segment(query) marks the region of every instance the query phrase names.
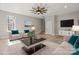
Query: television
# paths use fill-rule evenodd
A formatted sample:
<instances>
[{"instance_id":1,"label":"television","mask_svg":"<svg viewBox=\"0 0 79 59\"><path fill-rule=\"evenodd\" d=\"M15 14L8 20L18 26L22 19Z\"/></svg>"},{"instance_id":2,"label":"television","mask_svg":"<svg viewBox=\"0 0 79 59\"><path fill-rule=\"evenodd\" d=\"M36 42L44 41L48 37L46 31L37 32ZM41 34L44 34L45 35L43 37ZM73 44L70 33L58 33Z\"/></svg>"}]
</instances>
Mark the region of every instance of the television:
<instances>
[{"instance_id":1,"label":"television","mask_svg":"<svg viewBox=\"0 0 79 59\"><path fill-rule=\"evenodd\" d=\"M69 19L67 20L61 20L61 21L60 24L61 22L61 27L72 27L74 24L74 19Z\"/></svg>"}]
</instances>

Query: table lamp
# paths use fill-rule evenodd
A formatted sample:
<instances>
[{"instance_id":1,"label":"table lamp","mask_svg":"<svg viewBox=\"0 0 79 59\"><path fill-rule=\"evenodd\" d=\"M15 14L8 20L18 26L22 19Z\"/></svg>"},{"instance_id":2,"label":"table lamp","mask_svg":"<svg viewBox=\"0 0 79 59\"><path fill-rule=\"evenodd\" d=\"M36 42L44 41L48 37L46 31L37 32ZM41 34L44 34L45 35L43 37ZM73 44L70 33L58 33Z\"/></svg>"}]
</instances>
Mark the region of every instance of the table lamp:
<instances>
[{"instance_id":1,"label":"table lamp","mask_svg":"<svg viewBox=\"0 0 79 59\"><path fill-rule=\"evenodd\" d=\"M78 34L79 36L79 26L77 25L73 25L72 27L72 31L74 31L74 34Z\"/></svg>"},{"instance_id":2,"label":"table lamp","mask_svg":"<svg viewBox=\"0 0 79 59\"><path fill-rule=\"evenodd\" d=\"M30 33L29 31L28 35L30 38L30 44L32 44L35 38L35 27L33 25L30 29Z\"/></svg>"},{"instance_id":3,"label":"table lamp","mask_svg":"<svg viewBox=\"0 0 79 59\"><path fill-rule=\"evenodd\" d=\"M34 31L35 29L34 25L31 29Z\"/></svg>"}]
</instances>

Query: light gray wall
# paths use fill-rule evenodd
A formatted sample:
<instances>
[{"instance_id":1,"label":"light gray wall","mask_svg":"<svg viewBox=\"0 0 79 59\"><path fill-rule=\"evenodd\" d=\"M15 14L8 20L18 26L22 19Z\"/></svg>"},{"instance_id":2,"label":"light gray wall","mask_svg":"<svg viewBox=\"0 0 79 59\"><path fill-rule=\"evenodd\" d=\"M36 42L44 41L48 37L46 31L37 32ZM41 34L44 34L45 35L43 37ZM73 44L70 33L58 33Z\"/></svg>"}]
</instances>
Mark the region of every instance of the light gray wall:
<instances>
[{"instance_id":1,"label":"light gray wall","mask_svg":"<svg viewBox=\"0 0 79 59\"><path fill-rule=\"evenodd\" d=\"M8 20L7 16L10 15L17 17L16 18L16 25L19 30L22 31L24 30L24 22L28 20L29 20L34 24L36 29L36 33L38 33L42 31L41 23L41 19L31 17L23 15L12 13L0 10L0 38L8 35L7 31L8 29Z\"/></svg>"},{"instance_id":2,"label":"light gray wall","mask_svg":"<svg viewBox=\"0 0 79 59\"><path fill-rule=\"evenodd\" d=\"M45 19L45 32L48 34L55 35L55 16L53 15L48 15L50 16L46 16Z\"/></svg>"},{"instance_id":3,"label":"light gray wall","mask_svg":"<svg viewBox=\"0 0 79 59\"><path fill-rule=\"evenodd\" d=\"M54 18L54 35L57 35L58 33L58 29L57 28L58 24L58 20L57 17L59 17L55 15Z\"/></svg>"},{"instance_id":4,"label":"light gray wall","mask_svg":"<svg viewBox=\"0 0 79 59\"><path fill-rule=\"evenodd\" d=\"M40 20L43 20L41 21L42 31L44 34L45 30L45 19L44 18Z\"/></svg>"},{"instance_id":5,"label":"light gray wall","mask_svg":"<svg viewBox=\"0 0 79 59\"><path fill-rule=\"evenodd\" d=\"M57 21L56 22L57 24L56 29L57 27L57 32L55 33L58 33L58 30L64 29L62 30L66 29L70 29L72 28L62 27L60 25L60 21L63 20L74 19L74 25L78 25L79 17L79 12L71 12L73 13L64 14L57 16Z\"/></svg>"},{"instance_id":6,"label":"light gray wall","mask_svg":"<svg viewBox=\"0 0 79 59\"><path fill-rule=\"evenodd\" d=\"M45 17L45 32L47 32L47 34L56 35L58 35L58 31L62 29L64 30L65 29L70 29L72 28L63 27L65 28L60 27L60 21L63 20L74 19L74 25L78 25L79 17L79 12L71 12L73 13L69 13L56 16L57 15L50 15ZM50 24L46 24L49 20L50 22ZM50 32L50 33L49 34L49 32Z\"/></svg>"}]
</instances>

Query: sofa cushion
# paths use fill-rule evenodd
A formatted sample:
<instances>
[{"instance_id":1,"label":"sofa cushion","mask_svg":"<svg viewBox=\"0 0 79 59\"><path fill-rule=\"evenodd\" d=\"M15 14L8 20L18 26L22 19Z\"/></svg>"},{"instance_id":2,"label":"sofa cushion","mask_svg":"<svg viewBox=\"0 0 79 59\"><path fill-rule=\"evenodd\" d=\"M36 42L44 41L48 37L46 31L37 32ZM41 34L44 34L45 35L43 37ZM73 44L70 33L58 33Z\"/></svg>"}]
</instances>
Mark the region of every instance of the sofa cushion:
<instances>
[{"instance_id":1,"label":"sofa cushion","mask_svg":"<svg viewBox=\"0 0 79 59\"><path fill-rule=\"evenodd\" d=\"M22 37L28 37L28 33L23 33Z\"/></svg>"},{"instance_id":2,"label":"sofa cushion","mask_svg":"<svg viewBox=\"0 0 79 59\"><path fill-rule=\"evenodd\" d=\"M19 31L17 30L11 30L12 34L19 34Z\"/></svg>"},{"instance_id":3,"label":"sofa cushion","mask_svg":"<svg viewBox=\"0 0 79 59\"><path fill-rule=\"evenodd\" d=\"M55 55L68 55L72 53L75 49L72 47L72 45L65 41L63 42L57 47L53 53Z\"/></svg>"},{"instance_id":4,"label":"sofa cushion","mask_svg":"<svg viewBox=\"0 0 79 59\"><path fill-rule=\"evenodd\" d=\"M58 46L60 47L70 51L74 51L75 50L72 45L65 41L63 42Z\"/></svg>"},{"instance_id":5,"label":"sofa cushion","mask_svg":"<svg viewBox=\"0 0 79 59\"><path fill-rule=\"evenodd\" d=\"M73 35L69 37L68 42L69 43L72 45L74 45L75 42L78 37L79 36Z\"/></svg>"},{"instance_id":6,"label":"sofa cushion","mask_svg":"<svg viewBox=\"0 0 79 59\"><path fill-rule=\"evenodd\" d=\"M78 37L74 44L74 48L76 48L76 50L79 46L79 37Z\"/></svg>"},{"instance_id":7,"label":"sofa cushion","mask_svg":"<svg viewBox=\"0 0 79 59\"><path fill-rule=\"evenodd\" d=\"M13 35L12 35L9 37L11 41L12 40L19 39L23 37L19 34L15 34Z\"/></svg>"},{"instance_id":8,"label":"sofa cushion","mask_svg":"<svg viewBox=\"0 0 79 59\"><path fill-rule=\"evenodd\" d=\"M72 53L70 54L73 55L79 55L79 48L77 49Z\"/></svg>"},{"instance_id":9,"label":"sofa cushion","mask_svg":"<svg viewBox=\"0 0 79 59\"><path fill-rule=\"evenodd\" d=\"M53 53L53 55L69 55L72 51L59 47L57 47Z\"/></svg>"},{"instance_id":10,"label":"sofa cushion","mask_svg":"<svg viewBox=\"0 0 79 59\"><path fill-rule=\"evenodd\" d=\"M28 33L30 31L28 30L24 30L24 33Z\"/></svg>"}]
</instances>

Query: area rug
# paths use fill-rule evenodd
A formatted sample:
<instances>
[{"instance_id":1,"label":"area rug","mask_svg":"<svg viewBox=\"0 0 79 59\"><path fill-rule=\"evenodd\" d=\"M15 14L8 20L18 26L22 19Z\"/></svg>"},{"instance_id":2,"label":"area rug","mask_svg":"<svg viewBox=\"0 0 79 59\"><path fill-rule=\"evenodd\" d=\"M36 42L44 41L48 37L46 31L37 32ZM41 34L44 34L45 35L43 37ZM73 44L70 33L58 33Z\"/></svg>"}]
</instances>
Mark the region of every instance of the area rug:
<instances>
[{"instance_id":1,"label":"area rug","mask_svg":"<svg viewBox=\"0 0 79 59\"><path fill-rule=\"evenodd\" d=\"M8 45L14 45L20 43L22 42L20 40L16 40L12 41L8 40Z\"/></svg>"}]
</instances>

